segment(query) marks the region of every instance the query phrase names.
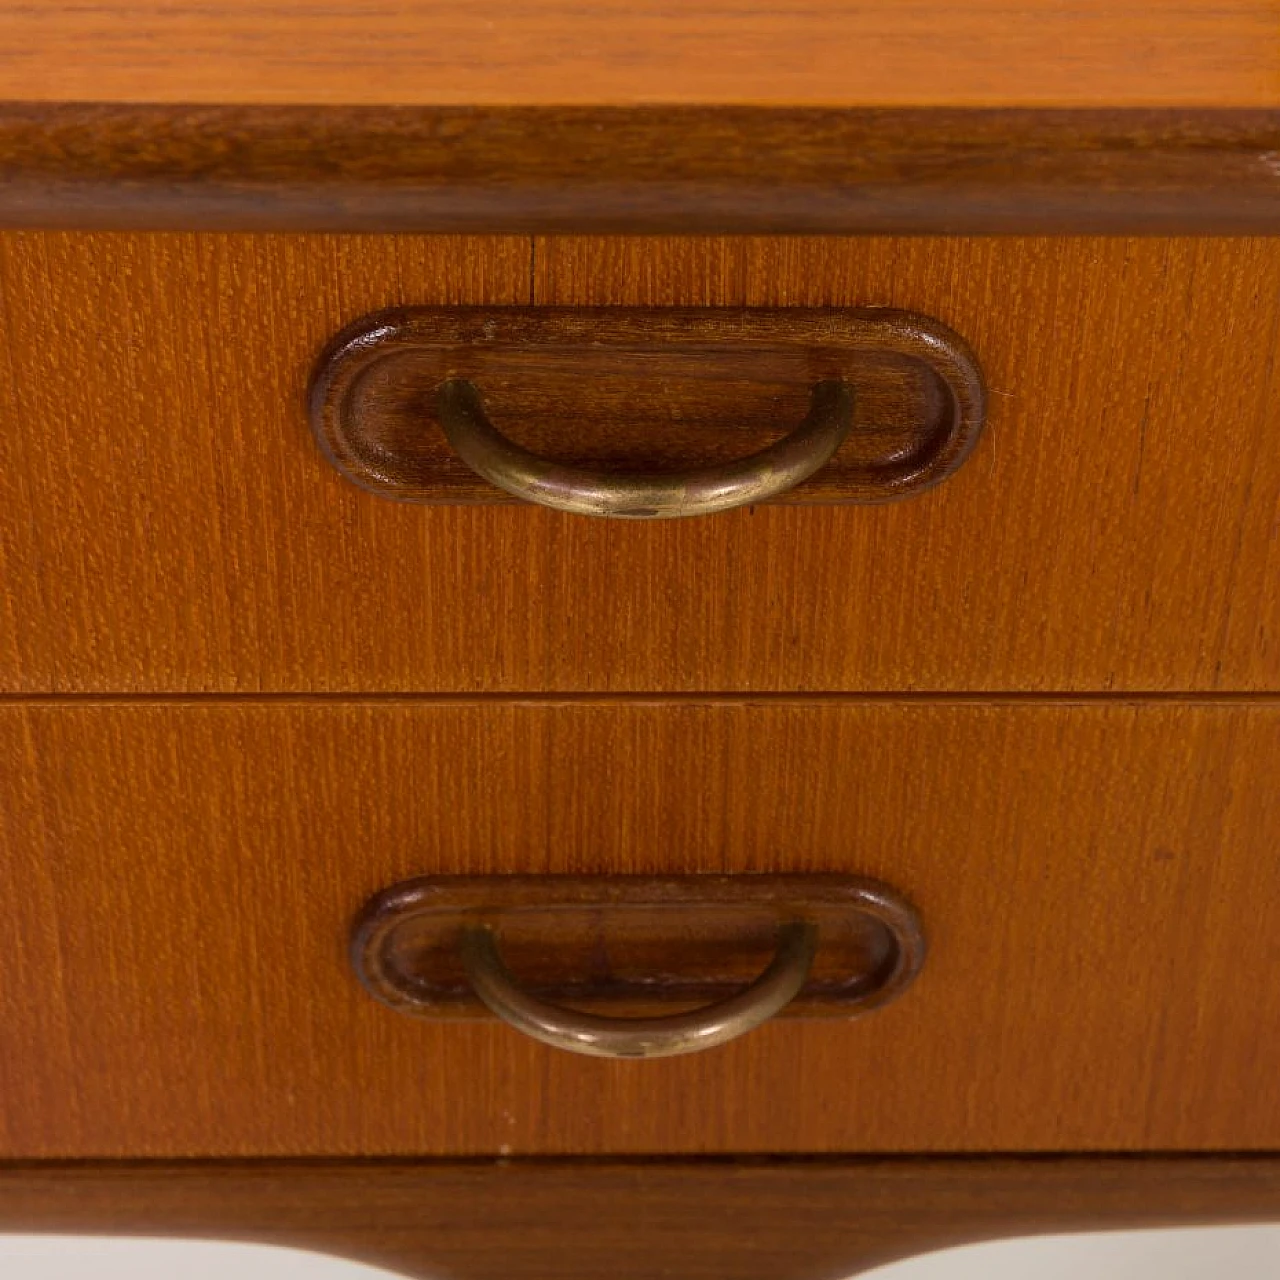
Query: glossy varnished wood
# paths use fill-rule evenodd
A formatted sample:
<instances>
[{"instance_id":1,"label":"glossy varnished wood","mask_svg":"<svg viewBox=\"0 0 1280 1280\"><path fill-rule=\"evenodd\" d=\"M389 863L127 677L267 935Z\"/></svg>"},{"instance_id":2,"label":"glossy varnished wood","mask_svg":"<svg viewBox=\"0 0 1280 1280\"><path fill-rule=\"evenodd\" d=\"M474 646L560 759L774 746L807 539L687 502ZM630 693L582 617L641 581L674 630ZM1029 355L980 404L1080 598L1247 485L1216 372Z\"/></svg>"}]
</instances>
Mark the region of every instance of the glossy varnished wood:
<instances>
[{"instance_id":1,"label":"glossy varnished wood","mask_svg":"<svg viewBox=\"0 0 1280 1280\"><path fill-rule=\"evenodd\" d=\"M1280 316L1280 240L580 239L475 239L9 234L0 239L7 372L0 384L0 559L0 687L12 691L969 689L1050 690L1266 690L1280 687L1280 546L1273 535L1280 480L1274 365ZM895 507L823 510L764 508L660 527L616 524L522 508L426 509L387 503L356 490L325 464L307 429L304 386L320 348L346 322L387 303L527 303L565 305L897 305L939 317L972 342L990 383L988 426L974 456L943 487Z\"/></svg>"},{"instance_id":2,"label":"glossy varnished wood","mask_svg":"<svg viewBox=\"0 0 1280 1280\"><path fill-rule=\"evenodd\" d=\"M1274 838L1280 819L1280 704L883 702L599 703L248 701L80 703L21 700L0 708L0 898L6 905L0 987L0 1154L8 1158L105 1156L1274 1149L1280 1146L1280 985L1280 911ZM769 1025L718 1051L649 1063L606 1063L544 1048L497 1024L433 1024L388 1011L359 987L346 958L351 920L374 891L416 874L666 874L775 872L854 872L891 883L919 909L931 951L919 978L897 1001L863 1020Z\"/></svg>"},{"instance_id":3,"label":"glossy varnished wood","mask_svg":"<svg viewBox=\"0 0 1280 1280\"><path fill-rule=\"evenodd\" d=\"M191 1163L0 1167L0 1229L33 1232L181 1235L304 1247L356 1259L424 1280L444 1275L465 1280L598 1280L603 1267L620 1280L801 1280L850 1275L909 1255L1014 1235L1273 1221L1280 1219L1280 1160L1235 1157L1208 1159L1029 1159L646 1163L530 1162L451 1164Z\"/></svg>"},{"instance_id":4,"label":"glossy varnished wood","mask_svg":"<svg viewBox=\"0 0 1280 1280\"><path fill-rule=\"evenodd\" d=\"M698 106L564 107L257 107L0 102L0 225L38 228L533 232L839 232L1274 233L1280 223L1280 109L868 109Z\"/></svg>"},{"instance_id":5,"label":"glossy varnished wood","mask_svg":"<svg viewBox=\"0 0 1280 1280\"><path fill-rule=\"evenodd\" d=\"M736 0L599 0L588 7L565 0L480 0L465 6L434 0L372 5L356 0L220 0L214 22L206 6L189 0L44 0L0 8L0 98L83 101L344 104L726 102L743 103L1015 105L1275 105L1280 102L1274 5L1267 0L1073 0L973 0L959 7L941 0L811 1L763 8Z\"/></svg>"}]
</instances>

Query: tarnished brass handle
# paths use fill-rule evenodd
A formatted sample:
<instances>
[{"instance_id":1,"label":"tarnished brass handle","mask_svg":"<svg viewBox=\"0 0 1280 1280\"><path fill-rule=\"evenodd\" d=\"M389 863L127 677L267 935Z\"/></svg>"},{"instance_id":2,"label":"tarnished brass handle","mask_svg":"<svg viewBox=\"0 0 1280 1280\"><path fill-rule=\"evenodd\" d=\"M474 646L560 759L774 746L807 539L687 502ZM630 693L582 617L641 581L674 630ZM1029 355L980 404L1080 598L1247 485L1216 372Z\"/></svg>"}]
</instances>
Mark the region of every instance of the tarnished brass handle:
<instances>
[{"instance_id":1,"label":"tarnished brass handle","mask_svg":"<svg viewBox=\"0 0 1280 1280\"><path fill-rule=\"evenodd\" d=\"M652 1058L685 1054L716 1046L749 1032L781 1011L805 986L818 946L818 928L811 921L797 920L781 924L775 957L755 981L727 999L687 1012L663 1017L613 1018L580 1012L538 999L520 988L502 960L494 934L488 926L471 926L461 932L460 957L475 993L493 1013L518 1030L549 1045L585 1055L616 1058Z\"/></svg>"},{"instance_id":2,"label":"tarnished brass handle","mask_svg":"<svg viewBox=\"0 0 1280 1280\"><path fill-rule=\"evenodd\" d=\"M455 378L442 383L437 394L437 411L447 439L463 461L479 475L513 496L555 509L594 516L631 519L661 519L708 514L761 502L791 489L815 473L833 457L852 429L853 392L849 384L836 380L822 381L813 386L809 414L793 432L757 453L726 464L677 473L619 475L571 466L537 456L504 436L488 421L478 389L468 380Z\"/></svg>"}]
</instances>

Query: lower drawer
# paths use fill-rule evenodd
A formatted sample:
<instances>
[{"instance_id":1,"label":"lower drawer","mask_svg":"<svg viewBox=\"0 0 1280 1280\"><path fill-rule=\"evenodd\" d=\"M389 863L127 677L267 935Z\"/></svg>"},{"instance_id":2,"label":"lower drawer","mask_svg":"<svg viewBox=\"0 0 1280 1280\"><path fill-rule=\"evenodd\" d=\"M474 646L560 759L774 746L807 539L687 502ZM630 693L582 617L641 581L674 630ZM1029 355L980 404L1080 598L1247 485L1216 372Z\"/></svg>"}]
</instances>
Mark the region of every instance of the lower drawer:
<instances>
[{"instance_id":1,"label":"lower drawer","mask_svg":"<svg viewBox=\"0 0 1280 1280\"><path fill-rule=\"evenodd\" d=\"M849 701L743 702L460 702L10 703L0 706L0 1157L366 1154L1280 1148L1280 866L1280 704ZM375 1003L354 980L345 956L349 921L372 892L414 874L745 872L850 871L888 880L919 907L932 948L921 976L899 1001L856 1022L779 1022L709 1053L650 1063L576 1058L525 1040L501 1025L420 1023Z\"/></svg>"}]
</instances>

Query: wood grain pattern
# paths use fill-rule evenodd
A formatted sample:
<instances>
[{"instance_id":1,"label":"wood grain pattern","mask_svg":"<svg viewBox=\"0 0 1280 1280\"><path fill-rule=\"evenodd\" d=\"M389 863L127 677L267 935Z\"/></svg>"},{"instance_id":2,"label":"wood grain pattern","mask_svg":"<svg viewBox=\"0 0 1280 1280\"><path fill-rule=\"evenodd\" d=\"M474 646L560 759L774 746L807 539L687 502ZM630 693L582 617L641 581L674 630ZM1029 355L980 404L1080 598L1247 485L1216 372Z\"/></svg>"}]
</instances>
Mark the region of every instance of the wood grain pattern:
<instances>
[{"instance_id":1,"label":"wood grain pattern","mask_svg":"<svg viewBox=\"0 0 1280 1280\"><path fill-rule=\"evenodd\" d=\"M6 903L0 985L0 1152L5 1158L218 1156L1273 1149L1280 1146L1280 983L1280 898L1274 836L1280 821L1280 704L861 702L696 703L230 701L70 704L24 700L0 707L0 901ZM769 1025L716 1052L654 1062L612 1064L546 1049L498 1025L424 1023L385 1009L359 987L345 956L351 918L373 891L414 874L768 872L855 872L893 883L921 912L931 957L908 993L866 1020Z\"/></svg>"},{"instance_id":2,"label":"wood grain pattern","mask_svg":"<svg viewBox=\"0 0 1280 1280\"><path fill-rule=\"evenodd\" d=\"M597 0L588 7L565 0L481 0L465 6L433 0L370 5L359 0L220 0L214 22L206 5L184 0L45 0L41 4L8 3L0 11L0 98L85 101L339 104L677 102L892 104L1276 105L1280 100L1276 15L1273 0L1184 0L1180 3L1031 0L973 0L961 6L934 1L791 0L764 8L734 0Z\"/></svg>"},{"instance_id":3,"label":"wood grain pattern","mask_svg":"<svg viewBox=\"0 0 1280 1280\"><path fill-rule=\"evenodd\" d=\"M0 503L15 516L0 524L0 689L31 692L687 690L1273 690L1280 687L1280 460L1275 369L1280 308L1280 240L560 239L521 241L8 233L0 241L7 371L0 383ZM568 305L899 305L939 317L974 345L991 387L987 431L966 467L937 490L891 508L763 509L659 526L618 525L523 508L425 509L388 503L356 491L323 462L306 427L305 382L318 350L345 322L384 304L528 302Z\"/></svg>"},{"instance_id":4,"label":"wood grain pattern","mask_svg":"<svg viewBox=\"0 0 1280 1280\"><path fill-rule=\"evenodd\" d=\"M599 1280L603 1258L617 1280L810 1280L816 1276L847 1276L910 1254L1020 1234L1274 1221L1280 1214L1280 1162L1273 1158L1005 1159L643 1163L525 1161L457 1164L202 1163L0 1167L0 1227L25 1232L184 1235L306 1247L364 1261L428 1280L444 1275L464 1280Z\"/></svg>"},{"instance_id":5,"label":"wood grain pattern","mask_svg":"<svg viewBox=\"0 0 1280 1280\"><path fill-rule=\"evenodd\" d=\"M0 227L416 232L746 232L1268 234L1280 227L1280 110L882 109L723 107L249 107L0 102Z\"/></svg>"}]
</instances>

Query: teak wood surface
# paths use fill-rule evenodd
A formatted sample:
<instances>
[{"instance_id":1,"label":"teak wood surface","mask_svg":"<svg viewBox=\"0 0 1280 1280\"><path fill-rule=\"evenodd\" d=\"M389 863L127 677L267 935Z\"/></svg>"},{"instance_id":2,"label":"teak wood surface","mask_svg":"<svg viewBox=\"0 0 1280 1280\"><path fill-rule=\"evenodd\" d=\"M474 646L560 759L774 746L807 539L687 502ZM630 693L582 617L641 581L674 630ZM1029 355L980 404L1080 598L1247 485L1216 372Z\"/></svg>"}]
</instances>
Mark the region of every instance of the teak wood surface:
<instances>
[{"instance_id":1,"label":"teak wood surface","mask_svg":"<svg viewBox=\"0 0 1280 1280\"><path fill-rule=\"evenodd\" d=\"M425 1280L447 1275L462 1280L599 1280L601 1274L631 1280L833 1280L918 1253L1013 1235L1274 1221L1280 1214L1280 1160L1236 1157L1207 1159L997 1159L638 1163L538 1161L455 1164L365 1162L348 1164L228 1163L0 1166L0 1230L221 1238L322 1250Z\"/></svg>"},{"instance_id":2,"label":"teak wood surface","mask_svg":"<svg viewBox=\"0 0 1280 1280\"><path fill-rule=\"evenodd\" d=\"M1207 1154L1280 1149L1280 909L1274 841L1280 813L1280 461L1275 365L1280 323L1280 241L1083 238L1085 233L1274 233L1280 226L1280 44L1273 0L790 3L535 2L0 2L0 227L0 289L0 1160L0 1211L2 1227L227 1235L325 1248L423 1275L816 1280L928 1248L1014 1232L1273 1218L1280 1214L1276 1161ZM940 490L888 509L760 509L675 527L613 526L521 508L415 510L357 493L324 465L307 433L303 393L316 353L341 325L386 305L899 306L939 317L975 346L992 390L990 427L972 460ZM559 1055L492 1023L428 1025L381 1007L358 987L345 950L352 918L372 893L415 874L854 872L887 880L922 910L931 958L903 999L851 1024L781 1023L701 1058L622 1064ZM491 232L493 238L52 234L49 229ZM722 1159L393 1165L367 1158L558 1155ZM359 1157L341 1164L84 1164L86 1158ZM965 232L1068 232L1057 240L888 239ZM671 239L547 238L572 231L685 232ZM1055 1159L1088 1150L1181 1153L1177 1158ZM879 232L871 241L781 239L793 232ZM822 1161L819 1153L916 1153L905 1160ZM692 232L770 232L776 238L694 239ZM584 384L583 414L609 401Z\"/></svg>"},{"instance_id":3,"label":"teak wood surface","mask_svg":"<svg viewBox=\"0 0 1280 1280\"><path fill-rule=\"evenodd\" d=\"M9 701L0 709L0 881L6 960L0 971L0 1158L1137 1150L1263 1150L1280 1148L1280 908L1274 838L1280 818L1280 703L873 699L749 702L264 699ZM497 1023L433 1024L386 1009L360 987L346 956L352 920L371 894L416 874L691 874L830 871L871 876L899 890L920 912L930 951L916 982L893 1003L852 1022L778 1022L714 1052L652 1062L602 1062L545 1048Z\"/></svg>"},{"instance_id":4,"label":"teak wood surface","mask_svg":"<svg viewBox=\"0 0 1280 1280\"><path fill-rule=\"evenodd\" d=\"M0 100L411 105L438 104L692 103L886 105L1278 106L1280 102L1280 56L1274 0L1071 0L975 0L959 5L940 0L786 0L766 6L735 0L597 0L589 6L567 0L414 0L372 5L362 0L221 0L215 5L184 0L8 0L0 9Z\"/></svg>"},{"instance_id":5,"label":"teak wood surface","mask_svg":"<svg viewBox=\"0 0 1280 1280\"><path fill-rule=\"evenodd\" d=\"M1280 687L1280 459L1275 372L1280 305L1280 239L955 239L270 237L7 233L0 241L6 367L0 390L0 688L11 692L993 690L1273 691ZM323 461L307 426L305 384L321 347L346 323L387 304L901 306L939 318L973 345L989 383L987 429L965 466L935 490L884 508L765 508L658 526L604 522L523 507L425 509L361 493ZM585 383L575 414L590 415L594 388ZM663 412L679 412L678 384Z\"/></svg>"}]
</instances>

